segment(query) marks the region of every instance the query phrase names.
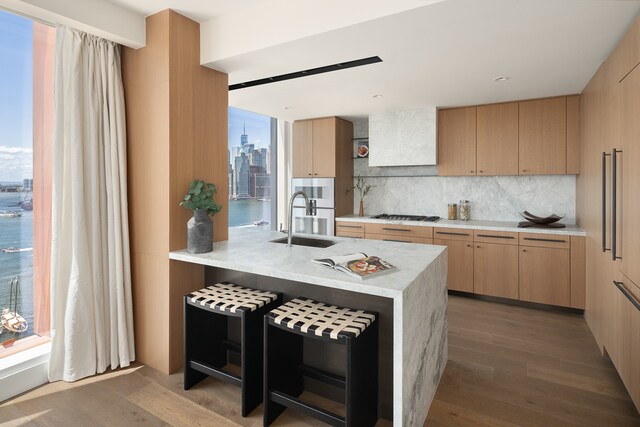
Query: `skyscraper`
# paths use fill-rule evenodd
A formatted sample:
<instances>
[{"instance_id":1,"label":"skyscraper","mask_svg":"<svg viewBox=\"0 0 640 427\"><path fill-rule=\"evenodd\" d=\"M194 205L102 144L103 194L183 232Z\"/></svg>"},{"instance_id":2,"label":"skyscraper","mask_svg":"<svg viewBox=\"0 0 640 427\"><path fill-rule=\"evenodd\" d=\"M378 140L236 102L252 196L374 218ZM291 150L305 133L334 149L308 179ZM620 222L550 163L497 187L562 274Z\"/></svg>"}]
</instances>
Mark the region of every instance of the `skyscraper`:
<instances>
[{"instance_id":1,"label":"skyscraper","mask_svg":"<svg viewBox=\"0 0 640 427\"><path fill-rule=\"evenodd\" d=\"M243 149L248 142L248 136L246 133L246 124L243 124L243 133L241 136L241 143L240 145Z\"/></svg>"}]
</instances>

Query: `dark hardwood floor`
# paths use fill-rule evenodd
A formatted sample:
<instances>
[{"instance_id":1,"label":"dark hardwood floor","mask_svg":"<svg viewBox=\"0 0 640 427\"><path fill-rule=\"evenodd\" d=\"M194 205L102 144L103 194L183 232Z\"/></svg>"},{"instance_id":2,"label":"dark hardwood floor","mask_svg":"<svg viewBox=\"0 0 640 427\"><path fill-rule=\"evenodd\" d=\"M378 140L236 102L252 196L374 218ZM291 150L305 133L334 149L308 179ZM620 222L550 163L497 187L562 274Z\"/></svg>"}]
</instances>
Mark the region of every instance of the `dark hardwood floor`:
<instances>
[{"instance_id":1,"label":"dark hardwood floor","mask_svg":"<svg viewBox=\"0 0 640 427\"><path fill-rule=\"evenodd\" d=\"M449 360L426 424L434 426L640 426L640 417L611 363L602 357L582 316L536 310L452 296L449 301ZM0 404L0 426L42 425L49 426L127 426L131 425L214 426L261 426L262 412L260 407L247 418L239 416L239 389L209 378L190 391L182 391L182 375L178 373L168 376L146 366L138 364L127 369L119 370L73 383L55 383L46 385ZM287 410L273 425L278 426L320 426L325 424ZM380 420L378 426L390 426L390 422Z\"/></svg>"}]
</instances>

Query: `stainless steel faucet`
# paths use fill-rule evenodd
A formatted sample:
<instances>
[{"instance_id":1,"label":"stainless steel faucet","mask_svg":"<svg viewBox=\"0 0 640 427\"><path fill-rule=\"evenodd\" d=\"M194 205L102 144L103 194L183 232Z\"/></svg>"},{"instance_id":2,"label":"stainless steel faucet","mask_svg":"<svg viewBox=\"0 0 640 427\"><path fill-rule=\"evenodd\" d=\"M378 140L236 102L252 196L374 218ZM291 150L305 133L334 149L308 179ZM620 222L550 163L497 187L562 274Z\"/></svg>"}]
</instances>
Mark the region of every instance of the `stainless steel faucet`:
<instances>
[{"instance_id":1,"label":"stainless steel faucet","mask_svg":"<svg viewBox=\"0 0 640 427\"><path fill-rule=\"evenodd\" d=\"M289 208L288 228L287 232L288 232L287 246L291 247L293 222L292 224L293 210L293 204L294 200L297 196L301 195L305 198L306 214L309 215L313 215L313 210L312 205L307 195L302 191L298 191L293 193L290 199Z\"/></svg>"}]
</instances>

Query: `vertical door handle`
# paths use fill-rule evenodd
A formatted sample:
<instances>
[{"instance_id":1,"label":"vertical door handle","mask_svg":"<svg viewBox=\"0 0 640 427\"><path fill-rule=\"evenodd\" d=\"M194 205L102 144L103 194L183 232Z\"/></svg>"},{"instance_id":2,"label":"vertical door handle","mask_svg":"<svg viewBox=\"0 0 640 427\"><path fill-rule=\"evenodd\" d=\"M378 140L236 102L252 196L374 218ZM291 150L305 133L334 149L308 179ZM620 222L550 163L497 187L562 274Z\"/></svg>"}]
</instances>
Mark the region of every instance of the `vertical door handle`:
<instances>
[{"instance_id":1,"label":"vertical door handle","mask_svg":"<svg viewBox=\"0 0 640 427\"><path fill-rule=\"evenodd\" d=\"M612 258L614 261L620 259L617 255L617 187L617 154L622 152L621 150L617 150L614 148L611 155L612 159L612 243L611 248Z\"/></svg>"},{"instance_id":2,"label":"vertical door handle","mask_svg":"<svg viewBox=\"0 0 640 427\"><path fill-rule=\"evenodd\" d=\"M602 152L602 186L601 190L602 200L601 210L602 210L601 216L602 224L602 253L610 249L606 247L606 157L610 155L605 152Z\"/></svg>"}]
</instances>

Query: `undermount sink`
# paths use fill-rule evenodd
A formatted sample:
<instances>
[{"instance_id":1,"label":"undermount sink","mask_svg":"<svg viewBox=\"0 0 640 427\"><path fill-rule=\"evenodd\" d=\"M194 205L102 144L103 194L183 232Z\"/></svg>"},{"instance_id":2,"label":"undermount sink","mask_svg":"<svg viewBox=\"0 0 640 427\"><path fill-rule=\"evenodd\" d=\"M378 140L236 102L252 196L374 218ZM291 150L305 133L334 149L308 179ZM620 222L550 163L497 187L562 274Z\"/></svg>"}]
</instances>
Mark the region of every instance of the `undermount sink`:
<instances>
[{"instance_id":1,"label":"undermount sink","mask_svg":"<svg viewBox=\"0 0 640 427\"><path fill-rule=\"evenodd\" d=\"M309 238L305 237L293 236L291 241L292 245L313 247L320 248L326 248L334 245L338 243L330 240ZM280 243L287 244L287 237L271 240L271 242L276 243Z\"/></svg>"}]
</instances>

